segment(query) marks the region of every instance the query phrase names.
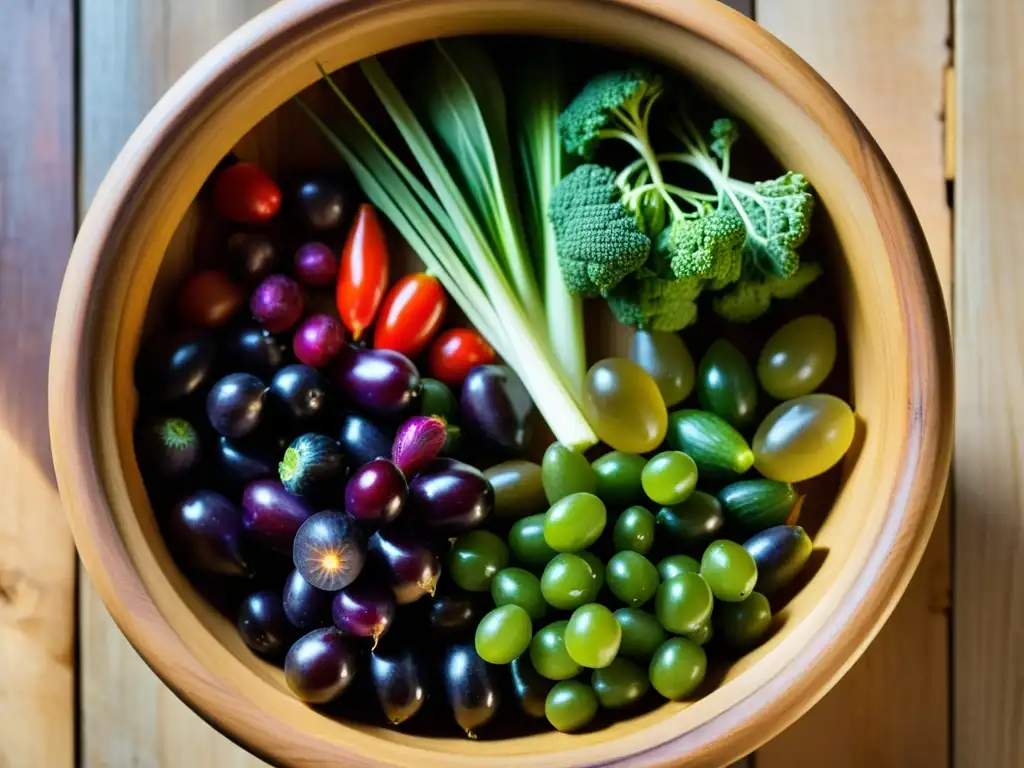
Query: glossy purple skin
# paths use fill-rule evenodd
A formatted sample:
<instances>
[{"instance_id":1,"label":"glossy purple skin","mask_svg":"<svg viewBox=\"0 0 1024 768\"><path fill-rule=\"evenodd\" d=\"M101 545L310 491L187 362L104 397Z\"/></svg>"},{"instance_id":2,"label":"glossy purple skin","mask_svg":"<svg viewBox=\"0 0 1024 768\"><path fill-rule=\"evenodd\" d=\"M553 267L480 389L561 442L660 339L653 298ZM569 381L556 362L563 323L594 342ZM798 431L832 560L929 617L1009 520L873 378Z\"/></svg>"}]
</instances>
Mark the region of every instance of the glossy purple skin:
<instances>
[{"instance_id":1,"label":"glossy purple skin","mask_svg":"<svg viewBox=\"0 0 1024 768\"><path fill-rule=\"evenodd\" d=\"M287 345L279 338L259 327L229 328L224 335L218 351L227 367L230 371L250 373L268 380L287 361L289 353Z\"/></svg>"},{"instance_id":2,"label":"glossy purple skin","mask_svg":"<svg viewBox=\"0 0 1024 768\"><path fill-rule=\"evenodd\" d=\"M302 499L287 492L281 482L275 479L260 479L248 485L242 494L243 525L250 540L258 543L268 549L287 555L292 553L294 539L300 526L315 513Z\"/></svg>"},{"instance_id":3,"label":"glossy purple skin","mask_svg":"<svg viewBox=\"0 0 1024 768\"><path fill-rule=\"evenodd\" d=\"M267 276L254 290L250 300L250 310L254 318L267 330L273 333L282 333L294 327L301 317L304 303L301 288L296 281L284 275L276 274Z\"/></svg>"},{"instance_id":4,"label":"glossy purple skin","mask_svg":"<svg viewBox=\"0 0 1024 768\"><path fill-rule=\"evenodd\" d=\"M492 667L477 654L472 644L450 646L445 653L442 672L446 695L456 721L468 735L475 738L475 731L492 720L500 705L500 692Z\"/></svg>"},{"instance_id":5,"label":"glossy purple skin","mask_svg":"<svg viewBox=\"0 0 1024 768\"><path fill-rule=\"evenodd\" d=\"M384 525L394 520L401 512L406 499L408 488L405 477L395 464L383 457L371 461L359 468L348 481L345 491L345 508L347 513L359 521L379 526Z\"/></svg>"},{"instance_id":6,"label":"glossy purple skin","mask_svg":"<svg viewBox=\"0 0 1024 768\"><path fill-rule=\"evenodd\" d=\"M289 622L300 630L306 631L329 626L332 621L332 606L333 594L316 588L305 581L296 569L286 578L283 593L283 610Z\"/></svg>"},{"instance_id":7,"label":"glossy purple skin","mask_svg":"<svg viewBox=\"0 0 1024 768\"><path fill-rule=\"evenodd\" d=\"M293 561L297 570L308 583L316 588L331 592L342 589L354 581L362 571L367 555L360 531L350 517L344 513L332 510L325 510L314 515L301 525L295 537L293 548Z\"/></svg>"},{"instance_id":8,"label":"glossy purple skin","mask_svg":"<svg viewBox=\"0 0 1024 768\"><path fill-rule=\"evenodd\" d=\"M312 704L324 704L338 697L350 684L357 671L357 656L350 640L334 627L313 630L302 637L293 644L286 657L284 667L287 685L297 698Z\"/></svg>"},{"instance_id":9,"label":"glossy purple skin","mask_svg":"<svg viewBox=\"0 0 1024 768\"><path fill-rule=\"evenodd\" d=\"M339 266L339 259L327 245L319 242L310 242L299 247L294 256L293 263L293 271L297 279L304 284L313 287L319 287L333 285L337 277Z\"/></svg>"},{"instance_id":10,"label":"glossy purple skin","mask_svg":"<svg viewBox=\"0 0 1024 768\"><path fill-rule=\"evenodd\" d=\"M445 535L456 535L478 527L490 514L494 505L494 489L482 472L470 465L451 459L444 458L435 460L411 480L407 505L409 511L429 529Z\"/></svg>"},{"instance_id":11,"label":"glossy purple skin","mask_svg":"<svg viewBox=\"0 0 1024 768\"><path fill-rule=\"evenodd\" d=\"M346 401L359 410L372 415L385 418L396 418L409 411L421 391L420 376L414 364L402 354L391 350L377 350L348 345L341 350L332 367L332 376Z\"/></svg>"},{"instance_id":12,"label":"glossy purple skin","mask_svg":"<svg viewBox=\"0 0 1024 768\"><path fill-rule=\"evenodd\" d=\"M239 283L250 284L260 281L278 268L279 258L274 243L264 234L252 232L236 232L229 236L227 243L227 256L225 265L229 275Z\"/></svg>"},{"instance_id":13,"label":"glossy purple skin","mask_svg":"<svg viewBox=\"0 0 1024 768\"><path fill-rule=\"evenodd\" d=\"M339 436L339 442L346 454L350 459L353 466L360 466L376 458L389 456L392 444L392 436L385 428L362 415L353 413L349 413L344 416Z\"/></svg>"},{"instance_id":14,"label":"glossy purple skin","mask_svg":"<svg viewBox=\"0 0 1024 768\"><path fill-rule=\"evenodd\" d=\"M370 672L377 697L385 716L389 723L396 726L406 721L421 709L427 697L426 687L427 677L412 644L407 643L397 647L390 647L386 649L376 649L370 656Z\"/></svg>"},{"instance_id":15,"label":"glossy purple skin","mask_svg":"<svg viewBox=\"0 0 1024 768\"><path fill-rule=\"evenodd\" d=\"M377 642L390 628L395 616L395 598L390 590L370 582L357 582L335 594L332 606L332 615L335 626L347 634L365 638L372 638L375 647Z\"/></svg>"},{"instance_id":16,"label":"glossy purple skin","mask_svg":"<svg viewBox=\"0 0 1024 768\"><path fill-rule=\"evenodd\" d=\"M406 477L412 477L423 469L440 454L446 443L448 436L444 420L436 416L417 415L407 419L398 429L392 448L391 456L394 462Z\"/></svg>"},{"instance_id":17,"label":"glossy purple skin","mask_svg":"<svg viewBox=\"0 0 1024 768\"><path fill-rule=\"evenodd\" d=\"M211 574L228 575L244 575L247 571L247 565L241 551L241 541L243 534L242 511L223 495L210 490L200 490L182 500L171 509L165 521L164 530L168 543L188 567Z\"/></svg>"},{"instance_id":18,"label":"glossy purple skin","mask_svg":"<svg viewBox=\"0 0 1024 768\"><path fill-rule=\"evenodd\" d=\"M490 593L477 593L459 592L434 597L430 606L429 623L432 630L439 636L449 640L472 638L479 622L494 606Z\"/></svg>"},{"instance_id":19,"label":"glossy purple skin","mask_svg":"<svg viewBox=\"0 0 1024 768\"><path fill-rule=\"evenodd\" d=\"M326 412L330 399L328 382L315 368L302 364L292 364L281 369L274 375L269 388L269 396L277 410L284 413L289 420L296 423L307 422Z\"/></svg>"},{"instance_id":20,"label":"glossy purple skin","mask_svg":"<svg viewBox=\"0 0 1024 768\"><path fill-rule=\"evenodd\" d=\"M441 569L441 560L427 541L409 529L391 526L376 532L370 538L367 552L377 577L392 588L397 605L405 605L416 601L426 594L434 594Z\"/></svg>"},{"instance_id":21,"label":"glossy purple skin","mask_svg":"<svg viewBox=\"0 0 1024 768\"><path fill-rule=\"evenodd\" d=\"M301 323L294 336L293 347L295 355L302 363L315 368L322 368L335 358L345 344L344 332L339 320L327 314L316 314L308 317Z\"/></svg>"},{"instance_id":22,"label":"glossy purple skin","mask_svg":"<svg viewBox=\"0 0 1024 768\"><path fill-rule=\"evenodd\" d=\"M173 334L160 340L144 349L138 364L137 381L140 392L150 402L167 403L183 399L198 391L210 380L217 354L217 346L212 334L206 331L191 331Z\"/></svg>"},{"instance_id":23,"label":"glossy purple skin","mask_svg":"<svg viewBox=\"0 0 1024 768\"><path fill-rule=\"evenodd\" d=\"M231 438L241 438L252 433L261 423L268 389L262 380L251 374L243 373L234 373L222 378L211 388L206 401L206 412L211 425L221 435Z\"/></svg>"},{"instance_id":24,"label":"glossy purple skin","mask_svg":"<svg viewBox=\"0 0 1024 768\"><path fill-rule=\"evenodd\" d=\"M258 654L271 657L283 653L294 634L294 629L289 623L285 614L280 593L275 590L265 590L250 594L243 600L238 613L237 624L241 636L250 649Z\"/></svg>"},{"instance_id":25,"label":"glossy purple skin","mask_svg":"<svg viewBox=\"0 0 1024 768\"><path fill-rule=\"evenodd\" d=\"M218 440L216 451L216 463L218 479L236 489L240 490L254 481L263 478L277 478L278 462L269 452L220 436Z\"/></svg>"},{"instance_id":26,"label":"glossy purple skin","mask_svg":"<svg viewBox=\"0 0 1024 768\"><path fill-rule=\"evenodd\" d=\"M519 378L509 367L502 365L480 365L472 369L463 383L460 400L461 425L469 434L507 456L520 456L531 435L535 409L532 399Z\"/></svg>"},{"instance_id":27,"label":"glossy purple skin","mask_svg":"<svg viewBox=\"0 0 1024 768\"><path fill-rule=\"evenodd\" d=\"M190 423L181 418L162 418L144 422L139 428L136 438L136 452L147 481L151 479L170 480L184 477L198 466L202 453L199 434Z\"/></svg>"},{"instance_id":28,"label":"glossy purple skin","mask_svg":"<svg viewBox=\"0 0 1024 768\"><path fill-rule=\"evenodd\" d=\"M312 175L306 174L284 185L284 206L288 214L299 226L312 231L325 231L337 229L348 219L350 206L354 203L345 184L338 178L321 174Z\"/></svg>"}]
</instances>

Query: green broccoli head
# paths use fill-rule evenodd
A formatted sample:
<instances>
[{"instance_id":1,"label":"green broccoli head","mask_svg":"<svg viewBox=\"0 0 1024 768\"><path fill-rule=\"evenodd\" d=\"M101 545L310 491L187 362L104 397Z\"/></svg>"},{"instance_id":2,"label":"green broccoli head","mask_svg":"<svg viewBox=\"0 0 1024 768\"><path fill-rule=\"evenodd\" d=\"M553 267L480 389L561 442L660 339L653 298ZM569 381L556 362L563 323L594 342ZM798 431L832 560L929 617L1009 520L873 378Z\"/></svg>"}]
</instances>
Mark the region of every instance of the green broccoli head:
<instances>
[{"instance_id":1,"label":"green broccoli head","mask_svg":"<svg viewBox=\"0 0 1024 768\"><path fill-rule=\"evenodd\" d=\"M590 80L558 117L558 131L567 153L588 159L592 157L604 129L614 127L624 128L632 134L632 126L619 125L624 117L629 124L645 125L650 105L662 92L662 78L642 68L603 73Z\"/></svg>"},{"instance_id":2,"label":"green broccoli head","mask_svg":"<svg viewBox=\"0 0 1024 768\"><path fill-rule=\"evenodd\" d=\"M749 230L745 245L745 259L766 275L787 278L793 276L799 265L799 257L796 250L808 237L814 205L814 199L808 180L801 174L789 172L776 179L743 186L732 185L747 218Z\"/></svg>"},{"instance_id":3,"label":"green broccoli head","mask_svg":"<svg viewBox=\"0 0 1024 768\"><path fill-rule=\"evenodd\" d=\"M743 263L742 254L747 232L742 218L733 210L714 209L707 205L702 214L694 218L675 219L670 227L664 229L656 242L656 248L665 254L673 274L678 277L700 277L711 281L711 288L718 289L739 279Z\"/></svg>"},{"instance_id":4,"label":"green broccoli head","mask_svg":"<svg viewBox=\"0 0 1024 768\"><path fill-rule=\"evenodd\" d=\"M739 138L738 126L734 120L727 118L719 118L712 123L710 134L712 140L709 147L712 153L722 160L726 159L730 152L733 145Z\"/></svg>"},{"instance_id":5,"label":"green broccoli head","mask_svg":"<svg viewBox=\"0 0 1024 768\"><path fill-rule=\"evenodd\" d=\"M606 301L620 323L655 331L678 331L694 323L697 317L697 299L704 287L704 279L690 277L678 278L673 275L666 258L655 249L645 265L622 281L618 286L606 295Z\"/></svg>"},{"instance_id":6,"label":"green broccoli head","mask_svg":"<svg viewBox=\"0 0 1024 768\"><path fill-rule=\"evenodd\" d=\"M745 323L757 319L768 310L773 299L793 299L808 286L820 277L822 269L819 263L803 263L788 279L775 276L754 277L746 275L727 292L717 296L712 303L713 310L727 320L738 323Z\"/></svg>"},{"instance_id":7,"label":"green broccoli head","mask_svg":"<svg viewBox=\"0 0 1024 768\"><path fill-rule=\"evenodd\" d=\"M615 184L615 172L608 168L586 163L563 177L553 189L549 206L549 217L554 231L558 258L563 278L570 293L583 296L598 296L614 288L625 276L634 271L646 261L650 250L650 239L639 230L636 217L621 204L621 192Z\"/></svg>"}]
</instances>

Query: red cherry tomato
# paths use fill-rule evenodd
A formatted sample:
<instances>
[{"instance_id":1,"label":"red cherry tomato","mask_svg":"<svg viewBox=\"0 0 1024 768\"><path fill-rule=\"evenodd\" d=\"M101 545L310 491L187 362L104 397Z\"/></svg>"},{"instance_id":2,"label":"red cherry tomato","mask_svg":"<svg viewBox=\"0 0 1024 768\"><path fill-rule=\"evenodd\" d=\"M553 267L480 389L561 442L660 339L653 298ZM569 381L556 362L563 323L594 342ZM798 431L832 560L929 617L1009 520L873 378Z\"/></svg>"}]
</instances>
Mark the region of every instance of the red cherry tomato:
<instances>
[{"instance_id":1,"label":"red cherry tomato","mask_svg":"<svg viewBox=\"0 0 1024 768\"><path fill-rule=\"evenodd\" d=\"M384 300L374 332L374 348L398 351L411 359L417 357L431 340L443 321L447 306L447 296L438 279L425 273L415 273L400 278L391 288Z\"/></svg>"},{"instance_id":2,"label":"red cherry tomato","mask_svg":"<svg viewBox=\"0 0 1024 768\"><path fill-rule=\"evenodd\" d=\"M249 224L259 224L267 222L277 214L281 207L282 197L280 189L270 176L257 165L246 162L238 162L219 172L214 183L213 194L214 205L221 215L233 222Z\"/></svg>"},{"instance_id":3,"label":"red cherry tomato","mask_svg":"<svg viewBox=\"0 0 1024 768\"><path fill-rule=\"evenodd\" d=\"M433 377L452 387L460 385L472 369L478 365L494 363L496 356L495 351L477 330L462 328L448 330L439 335L430 348L428 359L429 368Z\"/></svg>"},{"instance_id":4,"label":"red cherry tomato","mask_svg":"<svg viewBox=\"0 0 1024 768\"><path fill-rule=\"evenodd\" d=\"M364 203L358 210L349 232L342 254L336 292L337 307L342 321L351 333L353 340L358 340L367 327L372 324L387 286L389 274L389 260L385 234L373 206Z\"/></svg>"},{"instance_id":5,"label":"red cherry tomato","mask_svg":"<svg viewBox=\"0 0 1024 768\"><path fill-rule=\"evenodd\" d=\"M194 274L188 279L178 296L177 308L179 317L185 324L210 328L222 326L229 321L241 307L245 297L242 289L230 280L224 270L206 270Z\"/></svg>"}]
</instances>

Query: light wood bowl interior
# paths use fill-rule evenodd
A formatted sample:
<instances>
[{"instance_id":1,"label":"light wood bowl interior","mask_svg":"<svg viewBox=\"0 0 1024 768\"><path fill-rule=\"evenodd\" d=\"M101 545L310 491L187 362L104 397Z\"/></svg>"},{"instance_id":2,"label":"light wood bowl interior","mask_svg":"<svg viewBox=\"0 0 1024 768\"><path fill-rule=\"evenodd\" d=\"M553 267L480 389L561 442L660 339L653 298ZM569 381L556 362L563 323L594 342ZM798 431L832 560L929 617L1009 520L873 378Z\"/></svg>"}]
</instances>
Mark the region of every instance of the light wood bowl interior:
<instances>
[{"instance_id":1,"label":"light wood bowl interior","mask_svg":"<svg viewBox=\"0 0 1024 768\"><path fill-rule=\"evenodd\" d=\"M644 2L469 0L292 0L272 9L235 34L179 81L132 137L96 196L72 256L59 307L51 363L51 429L58 480L82 559L121 629L159 675L216 727L267 758L288 765L518 767L533 758L545 766L722 764L750 750L790 723L826 692L874 636L910 578L934 522L948 467L952 429L950 348L945 314L923 237L901 188L871 138L835 94L800 59L754 24L710 0ZM771 640L726 669L717 688L692 704L673 704L585 735L550 734L482 742L422 737L334 720L304 706L286 691L280 671L256 658L243 644L232 624L200 597L173 564L160 538L133 455L131 434L136 404L131 369L144 330L159 315L168 292L189 268L200 221L193 201L213 167L232 148L279 171L324 162L323 145L281 105L317 80L316 60L332 70L372 54L436 36L498 32L550 35L610 44L658 59L686 74L758 132L781 163L812 178L829 222L834 249L828 264L846 339L849 392L861 423L857 448L846 462L835 506L815 535L815 547L829 551L811 580L785 607ZM597 331L607 351L616 348L616 336Z\"/></svg>"}]
</instances>

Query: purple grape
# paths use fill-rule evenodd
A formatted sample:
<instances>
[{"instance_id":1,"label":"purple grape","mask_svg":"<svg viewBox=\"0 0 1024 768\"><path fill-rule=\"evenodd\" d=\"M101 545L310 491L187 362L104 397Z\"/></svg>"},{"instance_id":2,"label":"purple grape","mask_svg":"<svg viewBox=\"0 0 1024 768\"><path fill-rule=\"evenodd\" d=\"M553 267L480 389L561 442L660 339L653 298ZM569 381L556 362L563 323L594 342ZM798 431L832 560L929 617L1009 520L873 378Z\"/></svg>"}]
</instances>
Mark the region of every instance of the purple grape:
<instances>
[{"instance_id":1,"label":"purple grape","mask_svg":"<svg viewBox=\"0 0 1024 768\"><path fill-rule=\"evenodd\" d=\"M360 410L372 415L387 418L399 417L410 409L420 392L422 384L416 368L410 360L400 353L390 350L369 349L348 345L341 350L332 367L332 377L347 401Z\"/></svg>"},{"instance_id":2,"label":"purple grape","mask_svg":"<svg viewBox=\"0 0 1024 768\"><path fill-rule=\"evenodd\" d=\"M391 626L395 613L395 600L391 591L371 583L358 582L336 593L333 600L332 613L335 626L347 634L367 638L372 638L374 647Z\"/></svg>"},{"instance_id":3,"label":"purple grape","mask_svg":"<svg viewBox=\"0 0 1024 768\"><path fill-rule=\"evenodd\" d=\"M219 350L229 370L253 374L262 378L269 378L283 365L288 357L288 347L282 340L260 327L230 328L225 334Z\"/></svg>"},{"instance_id":4,"label":"purple grape","mask_svg":"<svg viewBox=\"0 0 1024 768\"><path fill-rule=\"evenodd\" d=\"M313 587L295 570L290 573L285 582L283 593L283 610L290 623L299 629L307 631L328 626L332 622L331 613L333 594Z\"/></svg>"},{"instance_id":5,"label":"purple grape","mask_svg":"<svg viewBox=\"0 0 1024 768\"><path fill-rule=\"evenodd\" d=\"M319 242L310 242L299 247L294 256L293 269L296 278L305 285L313 287L331 286L336 282L339 266L339 259L327 245Z\"/></svg>"},{"instance_id":6,"label":"purple grape","mask_svg":"<svg viewBox=\"0 0 1024 768\"><path fill-rule=\"evenodd\" d=\"M251 284L259 281L277 269L279 262L277 251L272 241L266 235L250 232L238 232L228 236L226 268L231 277L242 284Z\"/></svg>"},{"instance_id":7,"label":"purple grape","mask_svg":"<svg viewBox=\"0 0 1024 768\"><path fill-rule=\"evenodd\" d=\"M302 228L313 231L325 231L337 229L343 225L349 214L351 196L344 183L338 178L319 174L301 176L284 187L285 209L293 220Z\"/></svg>"},{"instance_id":8,"label":"purple grape","mask_svg":"<svg viewBox=\"0 0 1024 768\"><path fill-rule=\"evenodd\" d=\"M402 644L401 646L375 649L370 655L370 671L377 697L385 716L389 723L396 726L406 721L420 710L426 699L426 676L417 655L410 644Z\"/></svg>"},{"instance_id":9,"label":"purple grape","mask_svg":"<svg viewBox=\"0 0 1024 768\"><path fill-rule=\"evenodd\" d=\"M381 526L393 521L400 513L405 501L408 489L405 477L395 464L383 457L371 461L359 468L348 481L345 491L345 506L347 513L359 521Z\"/></svg>"},{"instance_id":10,"label":"purple grape","mask_svg":"<svg viewBox=\"0 0 1024 768\"><path fill-rule=\"evenodd\" d=\"M417 415L406 420L398 429L392 448L392 459L405 476L412 477L428 465L444 448L448 436L445 422L441 417Z\"/></svg>"},{"instance_id":11,"label":"purple grape","mask_svg":"<svg viewBox=\"0 0 1024 768\"><path fill-rule=\"evenodd\" d=\"M313 630L302 637L293 644L286 657L284 666L286 682L291 691L300 699L310 704L324 704L336 698L349 686L357 671L357 656L350 642L334 627Z\"/></svg>"},{"instance_id":12,"label":"purple grape","mask_svg":"<svg viewBox=\"0 0 1024 768\"><path fill-rule=\"evenodd\" d=\"M206 410L211 426L220 434L230 438L240 438L252 433L261 423L267 391L266 385L258 377L245 373L234 373L224 377L213 386L207 397Z\"/></svg>"},{"instance_id":13,"label":"purple grape","mask_svg":"<svg viewBox=\"0 0 1024 768\"><path fill-rule=\"evenodd\" d=\"M264 478L276 478L278 471L278 461L265 450L240 442L232 441L222 436L217 439L216 462L219 480L223 480L231 487L240 491L251 482Z\"/></svg>"},{"instance_id":14,"label":"purple grape","mask_svg":"<svg viewBox=\"0 0 1024 768\"><path fill-rule=\"evenodd\" d=\"M300 285L285 275L275 274L267 277L256 287L250 300L250 310L257 321L267 330L273 333L282 333L291 329L300 319L303 309L303 297Z\"/></svg>"},{"instance_id":15,"label":"purple grape","mask_svg":"<svg viewBox=\"0 0 1024 768\"><path fill-rule=\"evenodd\" d=\"M438 635L447 639L464 639L472 637L480 620L494 607L489 593L470 593L461 592L453 594L439 595L433 598L429 613L429 622L432 630Z\"/></svg>"},{"instance_id":16,"label":"purple grape","mask_svg":"<svg viewBox=\"0 0 1024 768\"><path fill-rule=\"evenodd\" d=\"M169 544L188 567L215 574L228 575L244 575L248 569L241 550L241 539L243 531L241 510L221 494L207 490L200 490L184 499L172 508L165 522L165 533Z\"/></svg>"},{"instance_id":17,"label":"purple grape","mask_svg":"<svg viewBox=\"0 0 1024 768\"><path fill-rule=\"evenodd\" d=\"M517 375L509 367L502 365L479 365L472 369L463 384L460 401L461 424L465 430L488 446L493 446L506 456L517 456L521 454L531 435L534 410L533 401Z\"/></svg>"},{"instance_id":18,"label":"purple grape","mask_svg":"<svg viewBox=\"0 0 1024 768\"><path fill-rule=\"evenodd\" d=\"M144 422L138 431L136 439L136 448L140 466L147 478L170 480L183 477L196 468L201 457L201 448L198 434L193 426L186 420L179 418L163 418Z\"/></svg>"},{"instance_id":19,"label":"purple grape","mask_svg":"<svg viewBox=\"0 0 1024 768\"><path fill-rule=\"evenodd\" d=\"M139 359L137 375L137 381L140 392L149 402L167 403L185 398L200 390L210 380L216 358L217 348L213 335L206 331L175 333L145 348Z\"/></svg>"},{"instance_id":20,"label":"purple grape","mask_svg":"<svg viewBox=\"0 0 1024 768\"><path fill-rule=\"evenodd\" d=\"M357 527L348 516L341 512L328 510L317 513L304 522L296 534L293 547L293 558L296 569L309 584L319 589L332 592L342 589L356 579L363 567L366 557L366 550Z\"/></svg>"},{"instance_id":21,"label":"purple grape","mask_svg":"<svg viewBox=\"0 0 1024 768\"><path fill-rule=\"evenodd\" d=\"M361 415L353 413L345 414L340 432L339 441L342 447L354 466L360 466L376 458L389 456L393 440L392 435L381 426Z\"/></svg>"},{"instance_id":22,"label":"purple grape","mask_svg":"<svg viewBox=\"0 0 1024 768\"><path fill-rule=\"evenodd\" d=\"M265 590L250 594L243 601L240 607L237 622L238 629L245 643L255 652L264 656L275 656L284 651L293 635L293 629L289 624L282 605L281 595L277 591Z\"/></svg>"},{"instance_id":23,"label":"purple grape","mask_svg":"<svg viewBox=\"0 0 1024 768\"><path fill-rule=\"evenodd\" d=\"M293 424L307 424L327 412L330 401L329 389L326 379L314 368L301 364L293 364L280 369L274 376L269 387L269 395L277 410L283 412Z\"/></svg>"},{"instance_id":24,"label":"purple grape","mask_svg":"<svg viewBox=\"0 0 1024 768\"><path fill-rule=\"evenodd\" d=\"M433 595L441 570L440 558L427 541L414 534L411 530L390 526L376 532L370 537L367 553L378 575L393 590L397 604L402 605L414 602L426 594Z\"/></svg>"},{"instance_id":25,"label":"purple grape","mask_svg":"<svg viewBox=\"0 0 1024 768\"><path fill-rule=\"evenodd\" d=\"M293 337L293 350L296 357L303 363L315 368L320 368L328 364L340 351L345 344L344 331L339 320L326 314L314 314L304 320Z\"/></svg>"},{"instance_id":26,"label":"purple grape","mask_svg":"<svg viewBox=\"0 0 1024 768\"><path fill-rule=\"evenodd\" d=\"M314 514L301 498L287 492L281 482L275 479L260 479L247 486L242 496L243 526L250 539L269 549L286 555L292 553L293 543L297 533L302 524Z\"/></svg>"},{"instance_id":27,"label":"purple grape","mask_svg":"<svg viewBox=\"0 0 1024 768\"><path fill-rule=\"evenodd\" d=\"M451 459L436 459L410 481L408 504L410 510L425 526L445 535L456 535L479 526L491 513L494 503L494 489L481 471L467 464Z\"/></svg>"}]
</instances>

